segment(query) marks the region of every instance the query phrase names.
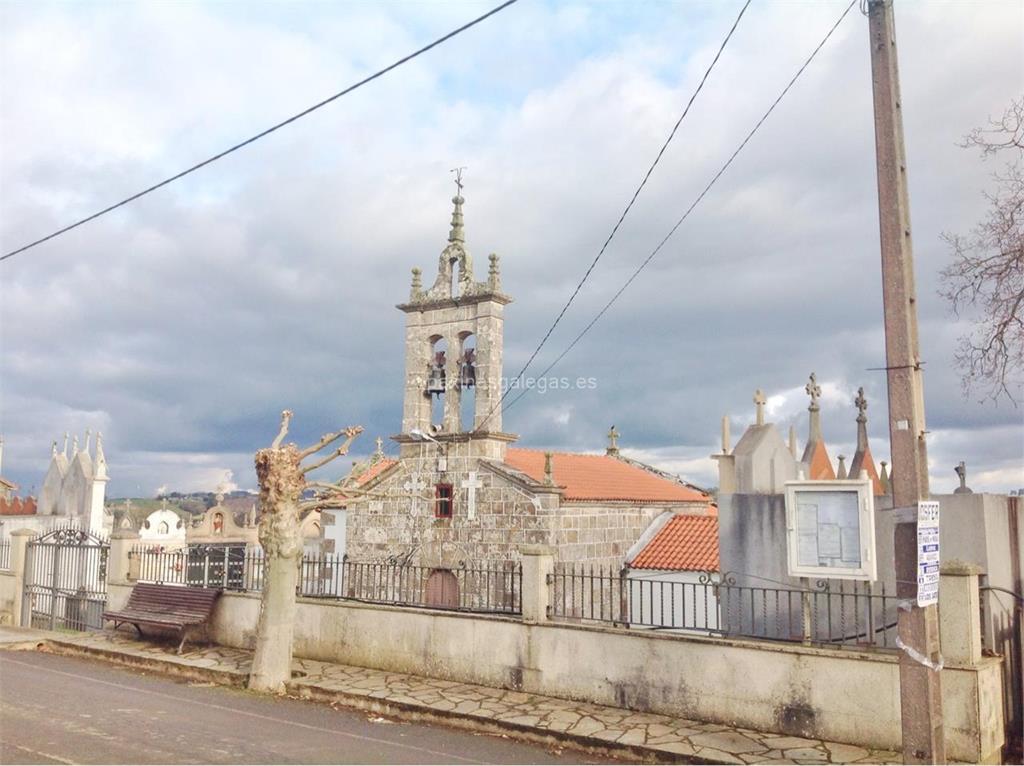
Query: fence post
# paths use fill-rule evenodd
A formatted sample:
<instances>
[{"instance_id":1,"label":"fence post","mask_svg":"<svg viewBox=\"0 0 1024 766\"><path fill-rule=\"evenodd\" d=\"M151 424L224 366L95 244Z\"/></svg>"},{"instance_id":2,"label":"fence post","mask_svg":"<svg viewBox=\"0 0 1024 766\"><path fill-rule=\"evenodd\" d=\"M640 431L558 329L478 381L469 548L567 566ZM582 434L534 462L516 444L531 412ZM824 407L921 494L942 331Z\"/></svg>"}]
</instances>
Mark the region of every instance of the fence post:
<instances>
[{"instance_id":1,"label":"fence post","mask_svg":"<svg viewBox=\"0 0 1024 766\"><path fill-rule=\"evenodd\" d=\"M554 572L554 548L546 545L524 545L519 548L522 559L522 590L521 599L523 620L527 622L545 622L548 617L548 608L551 598L551 587L548 582L548 576Z\"/></svg>"},{"instance_id":2,"label":"fence post","mask_svg":"<svg viewBox=\"0 0 1024 766\"><path fill-rule=\"evenodd\" d=\"M10 534L10 569L14 576L14 595L12 607L12 624L16 626L23 626L23 603L24 587L27 574L26 570L27 562L27 545L36 535L35 530L23 529L13 530Z\"/></svg>"},{"instance_id":3,"label":"fence post","mask_svg":"<svg viewBox=\"0 0 1024 766\"><path fill-rule=\"evenodd\" d=\"M983 570L975 564L955 560L942 563L940 570L940 643L944 661L948 664L959 666L973 666L979 663L982 657L981 623L979 577Z\"/></svg>"},{"instance_id":4,"label":"fence post","mask_svg":"<svg viewBox=\"0 0 1024 766\"><path fill-rule=\"evenodd\" d=\"M137 544L140 538L136 531L129 529L117 529L112 534L110 540L110 551L108 556L107 573L107 582L115 584L129 584L133 580L138 579L140 563L137 558L132 559L129 555L133 546Z\"/></svg>"}]
</instances>

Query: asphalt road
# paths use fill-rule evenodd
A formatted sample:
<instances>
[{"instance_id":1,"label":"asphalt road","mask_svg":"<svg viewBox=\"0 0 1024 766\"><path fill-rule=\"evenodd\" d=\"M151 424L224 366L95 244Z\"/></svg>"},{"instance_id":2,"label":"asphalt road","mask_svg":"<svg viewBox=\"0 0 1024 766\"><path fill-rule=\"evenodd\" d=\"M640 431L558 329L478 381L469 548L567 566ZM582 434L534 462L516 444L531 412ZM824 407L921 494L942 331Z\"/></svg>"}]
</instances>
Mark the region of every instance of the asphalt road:
<instances>
[{"instance_id":1,"label":"asphalt road","mask_svg":"<svg viewBox=\"0 0 1024 766\"><path fill-rule=\"evenodd\" d=\"M0 652L0 764L96 763L123 764L235 763L254 764L280 763L503 764L594 762L589 756L568 750L563 753L528 744L431 725L391 722L366 714L306 701L264 697L240 690L187 682L116 667L101 662L34 652Z\"/></svg>"}]
</instances>

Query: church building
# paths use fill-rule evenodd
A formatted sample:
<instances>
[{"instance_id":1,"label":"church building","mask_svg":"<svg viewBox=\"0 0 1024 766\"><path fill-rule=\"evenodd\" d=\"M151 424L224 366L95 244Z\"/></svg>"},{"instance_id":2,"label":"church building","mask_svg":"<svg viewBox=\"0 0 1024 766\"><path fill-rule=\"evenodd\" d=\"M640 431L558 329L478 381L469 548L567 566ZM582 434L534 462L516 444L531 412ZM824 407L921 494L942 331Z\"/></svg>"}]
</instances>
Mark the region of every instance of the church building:
<instances>
[{"instance_id":1,"label":"church building","mask_svg":"<svg viewBox=\"0 0 1024 766\"><path fill-rule=\"evenodd\" d=\"M406 315L404 400L401 433L390 438L398 444L398 459L378 457L360 480L363 493L341 510L323 513L324 549L364 561L397 560L443 569L476 563L514 560L524 544L552 545L558 560L621 566L627 552L653 520L665 512L710 515L715 511L707 493L681 480L620 455L613 426L605 454L572 454L514 447L518 437L502 429L503 312L513 299L502 291L498 255L490 254L486 279L477 282L471 255L465 244L461 182L454 204L448 241L440 255L436 281L424 290L419 269L413 269L409 299L397 307Z\"/></svg>"}]
</instances>

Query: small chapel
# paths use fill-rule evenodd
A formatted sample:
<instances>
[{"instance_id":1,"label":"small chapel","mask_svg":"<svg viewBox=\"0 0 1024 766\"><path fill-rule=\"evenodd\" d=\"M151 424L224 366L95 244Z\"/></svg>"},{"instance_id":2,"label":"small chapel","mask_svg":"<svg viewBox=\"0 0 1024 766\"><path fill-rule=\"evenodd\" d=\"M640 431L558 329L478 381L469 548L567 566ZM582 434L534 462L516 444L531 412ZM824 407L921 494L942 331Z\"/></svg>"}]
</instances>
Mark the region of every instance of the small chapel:
<instances>
[{"instance_id":1,"label":"small chapel","mask_svg":"<svg viewBox=\"0 0 1024 766\"><path fill-rule=\"evenodd\" d=\"M513 299L502 291L499 256L489 254L486 278L478 282L465 237L462 184L459 177L447 243L439 256L437 279L425 289L420 269L414 267L408 300L397 307L406 316L403 414L400 433L390 438L399 446L397 458L385 457L380 450L359 481L361 492L342 509L323 513L324 550L364 561L398 560L442 570L476 562L499 562L517 559L521 545L550 545L559 561L621 566L628 551L654 519L667 512L713 516L716 512L710 495L689 483L621 455L614 426L603 454L564 453L517 447L518 436L502 429L503 313Z\"/></svg>"}]
</instances>

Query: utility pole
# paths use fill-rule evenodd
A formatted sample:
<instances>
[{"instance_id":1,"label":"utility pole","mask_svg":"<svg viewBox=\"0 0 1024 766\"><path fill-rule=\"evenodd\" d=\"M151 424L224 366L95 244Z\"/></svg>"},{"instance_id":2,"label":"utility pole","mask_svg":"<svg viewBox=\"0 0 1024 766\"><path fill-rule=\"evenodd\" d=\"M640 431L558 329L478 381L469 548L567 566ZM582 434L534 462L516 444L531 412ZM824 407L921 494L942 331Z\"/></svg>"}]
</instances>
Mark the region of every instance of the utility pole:
<instances>
[{"instance_id":1,"label":"utility pole","mask_svg":"<svg viewBox=\"0 0 1024 766\"><path fill-rule=\"evenodd\" d=\"M905 764L946 763L940 680L941 663L937 606L917 606L917 502L929 498L922 375L919 347L905 152L892 0L867 0L871 56L880 229L892 476L893 506L896 517L894 548L897 595L901 600L898 617L903 754Z\"/></svg>"}]
</instances>

